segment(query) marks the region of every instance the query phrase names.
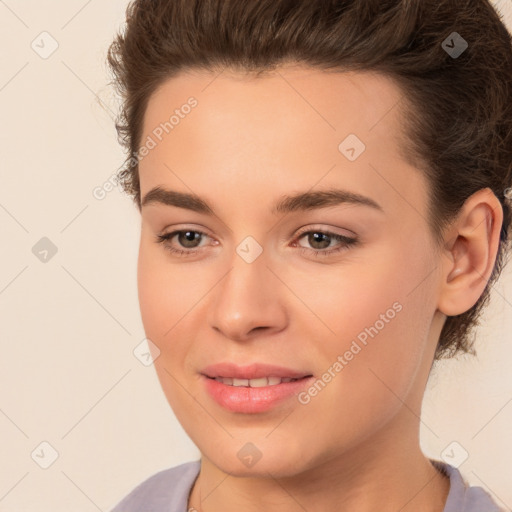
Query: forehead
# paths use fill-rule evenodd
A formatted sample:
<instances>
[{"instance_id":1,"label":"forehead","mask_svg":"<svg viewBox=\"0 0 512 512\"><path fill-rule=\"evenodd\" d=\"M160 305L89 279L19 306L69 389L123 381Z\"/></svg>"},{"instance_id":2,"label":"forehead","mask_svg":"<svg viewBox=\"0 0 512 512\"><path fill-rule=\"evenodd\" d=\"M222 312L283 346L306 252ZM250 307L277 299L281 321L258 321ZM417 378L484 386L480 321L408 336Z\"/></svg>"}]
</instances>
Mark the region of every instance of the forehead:
<instances>
[{"instance_id":1,"label":"forehead","mask_svg":"<svg viewBox=\"0 0 512 512\"><path fill-rule=\"evenodd\" d=\"M226 70L210 71L189 70L165 81L151 96L145 113L141 143L153 138L156 143L140 163L141 195L156 185L170 183L178 189L185 188L176 175L186 176L187 184L207 195L221 195L221 187L236 186L237 195L263 193L271 186L276 190L312 188L321 181L326 185L343 185L350 190L378 197L386 186L381 175L390 183L400 185L400 193L424 201L417 189L419 176L402 157L404 96L396 83L385 75L371 72L330 72L302 66L288 65L260 76ZM355 143L360 156L351 161L343 151ZM193 109L183 108L191 97L196 103ZM397 194L392 188L385 191L390 197ZM171 127L168 119L175 117ZM162 139L155 137L155 129Z\"/></svg>"},{"instance_id":2,"label":"forehead","mask_svg":"<svg viewBox=\"0 0 512 512\"><path fill-rule=\"evenodd\" d=\"M389 133L389 128L398 128L397 118L404 98L398 86L390 77L374 72L340 72L326 71L299 65L286 65L274 71L268 71L260 76L227 69L212 71L194 69L185 71L166 81L155 91L149 100L144 119L144 132L148 132L162 121L166 114L183 105L191 95L199 101L201 108L195 110L194 116L198 121L226 123L230 126L243 125L248 129L252 125L255 131L262 128L269 132L274 124L278 123L275 130L299 119L310 122L309 129L336 132L339 137L346 128L361 134L374 129L380 124L382 133ZM394 110L391 116L386 115Z\"/></svg>"}]
</instances>

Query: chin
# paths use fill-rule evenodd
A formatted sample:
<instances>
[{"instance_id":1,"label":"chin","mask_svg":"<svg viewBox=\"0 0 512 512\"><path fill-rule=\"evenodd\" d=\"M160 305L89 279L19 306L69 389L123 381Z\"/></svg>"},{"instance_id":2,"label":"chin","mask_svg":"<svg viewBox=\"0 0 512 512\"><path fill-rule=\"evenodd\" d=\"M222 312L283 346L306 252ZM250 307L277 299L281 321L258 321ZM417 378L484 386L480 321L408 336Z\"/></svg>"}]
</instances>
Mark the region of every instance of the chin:
<instances>
[{"instance_id":1,"label":"chin","mask_svg":"<svg viewBox=\"0 0 512 512\"><path fill-rule=\"evenodd\" d=\"M227 446L221 446L212 453L211 449L205 452L201 451L208 460L223 472L238 477L267 477L271 475L276 478L292 477L308 469L304 453L296 452L291 452L290 447L283 444L276 446L267 441L266 447L262 441L259 445L257 441L253 444L248 441L242 443L238 441Z\"/></svg>"},{"instance_id":2,"label":"chin","mask_svg":"<svg viewBox=\"0 0 512 512\"><path fill-rule=\"evenodd\" d=\"M277 462L259 460L253 467L246 467L237 460L230 463L225 460L213 461L217 467L225 473L229 474L236 477L261 477L268 478L270 474L273 478L283 478L292 477L301 472L301 468L296 464L291 463L290 460Z\"/></svg>"}]
</instances>

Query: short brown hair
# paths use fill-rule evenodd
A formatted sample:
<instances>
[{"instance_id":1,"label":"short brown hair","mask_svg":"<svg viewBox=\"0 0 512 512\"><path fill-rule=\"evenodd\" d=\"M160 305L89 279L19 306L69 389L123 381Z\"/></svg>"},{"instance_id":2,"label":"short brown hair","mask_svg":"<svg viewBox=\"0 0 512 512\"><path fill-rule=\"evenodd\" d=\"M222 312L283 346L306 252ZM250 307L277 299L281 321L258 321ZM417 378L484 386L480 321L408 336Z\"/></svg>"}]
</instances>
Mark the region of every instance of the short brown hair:
<instances>
[{"instance_id":1,"label":"short brown hair","mask_svg":"<svg viewBox=\"0 0 512 512\"><path fill-rule=\"evenodd\" d=\"M402 149L406 159L424 172L429 184L429 224L434 239L440 246L444 229L455 217L468 197L480 189L489 187L501 202L504 215L495 267L483 293L475 305L465 313L446 318L433 361L463 353L476 353L469 335L478 322L482 308L488 303L490 288L500 274L508 252L511 218L511 208L507 198L512 182L512 42L504 22L488 0L135 0L127 6L125 29L117 34L109 49L108 62L113 73L113 82L124 103L116 125L119 141L130 152L117 180L140 208L140 185L137 160L133 157L139 150L144 115L150 95L165 81L186 69L212 70L227 68L242 72L261 74L286 63L299 63L327 71L375 71L390 77L401 88L404 98L402 109L404 132L408 134ZM455 46L455 39L469 44L461 55L450 54L448 49Z\"/></svg>"}]
</instances>

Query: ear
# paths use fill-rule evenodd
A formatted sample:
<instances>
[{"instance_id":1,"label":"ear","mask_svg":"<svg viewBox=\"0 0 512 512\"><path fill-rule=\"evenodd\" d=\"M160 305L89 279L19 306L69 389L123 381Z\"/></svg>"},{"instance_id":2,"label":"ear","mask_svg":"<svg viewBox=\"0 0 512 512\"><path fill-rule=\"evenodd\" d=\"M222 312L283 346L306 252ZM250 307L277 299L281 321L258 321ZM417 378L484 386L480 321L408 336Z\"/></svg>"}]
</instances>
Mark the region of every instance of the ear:
<instances>
[{"instance_id":1,"label":"ear","mask_svg":"<svg viewBox=\"0 0 512 512\"><path fill-rule=\"evenodd\" d=\"M486 188L478 191L468 198L464 204L460 213L447 231L442 257L441 290L438 302L438 310L448 316L460 315L470 309L480 298L492 273L496 259L503 218L503 210L499 201L490 188Z\"/></svg>"}]
</instances>

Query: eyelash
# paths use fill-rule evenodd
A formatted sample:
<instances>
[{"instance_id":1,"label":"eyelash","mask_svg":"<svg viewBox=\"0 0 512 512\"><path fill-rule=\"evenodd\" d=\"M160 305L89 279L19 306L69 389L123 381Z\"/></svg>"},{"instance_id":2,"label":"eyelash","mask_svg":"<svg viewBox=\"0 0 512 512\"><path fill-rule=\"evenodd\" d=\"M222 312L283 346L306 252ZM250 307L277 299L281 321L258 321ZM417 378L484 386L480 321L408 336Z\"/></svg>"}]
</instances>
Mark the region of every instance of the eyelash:
<instances>
[{"instance_id":1,"label":"eyelash","mask_svg":"<svg viewBox=\"0 0 512 512\"><path fill-rule=\"evenodd\" d=\"M313 233L319 233L327 236L341 243L337 248L328 250L322 250L310 249L305 247L299 246L299 250L303 253L313 254L316 257L323 257L330 256L345 250L351 246L355 246L358 242L358 238L352 238L326 231L320 230L310 230L297 234L295 241L298 241L306 235ZM163 244L164 248L173 254L179 257L188 257L200 252L200 249L183 250L174 248L166 242L170 240L176 235L189 232L197 233L203 236L210 236L201 231L185 229L186 230L177 230L167 234L161 234L156 236L157 242Z\"/></svg>"}]
</instances>

